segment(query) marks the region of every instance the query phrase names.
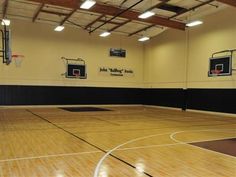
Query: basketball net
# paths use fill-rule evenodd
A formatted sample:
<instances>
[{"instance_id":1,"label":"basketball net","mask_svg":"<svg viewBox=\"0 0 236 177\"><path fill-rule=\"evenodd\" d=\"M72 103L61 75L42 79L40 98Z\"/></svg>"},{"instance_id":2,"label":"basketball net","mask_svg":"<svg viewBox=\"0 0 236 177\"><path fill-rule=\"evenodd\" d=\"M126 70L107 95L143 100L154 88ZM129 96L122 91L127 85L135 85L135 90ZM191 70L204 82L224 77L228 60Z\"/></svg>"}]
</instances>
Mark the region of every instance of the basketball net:
<instances>
[{"instance_id":1,"label":"basketball net","mask_svg":"<svg viewBox=\"0 0 236 177\"><path fill-rule=\"evenodd\" d=\"M220 70L211 70L211 71L213 78L214 76L218 76L221 72Z\"/></svg>"},{"instance_id":2,"label":"basketball net","mask_svg":"<svg viewBox=\"0 0 236 177\"><path fill-rule=\"evenodd\" d=\"M80 78L80 74L78 72L77 74L76 72L75 77L79 79Z\"/></svg>"},{"instance_id":3,"label":"basketball net","mask_svg":"<svg viewBox=\"0 0 236 177\"><path fill-rule=\"evenodd\" d=\"M12 55L12 59L14 60L15 64L16 67L20 67L24 57L24 55Z\"/></svg>"}]
</instances>

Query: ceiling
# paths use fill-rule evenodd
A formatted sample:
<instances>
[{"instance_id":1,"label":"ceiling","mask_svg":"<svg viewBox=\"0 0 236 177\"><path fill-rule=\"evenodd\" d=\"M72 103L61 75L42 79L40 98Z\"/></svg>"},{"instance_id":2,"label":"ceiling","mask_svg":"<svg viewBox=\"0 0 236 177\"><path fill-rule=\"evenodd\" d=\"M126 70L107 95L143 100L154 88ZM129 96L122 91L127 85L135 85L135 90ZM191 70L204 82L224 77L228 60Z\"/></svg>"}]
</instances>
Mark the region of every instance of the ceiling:
<instances>
[{"instance_id":1,"label":"ceiling","mask_svg":"<svg viewBox=\"0 0 236 177\"><path fill-rule=\"evenodd\" d=\"M187 22L198 19L227 7L224 1L231 1L229 0L222 0L221 2L212 0L97 0L97 4L89 10L81 10L79 7L82 1L78 0L5 0L0 0L0 11L2 18L15 19L21 19L30 21L33 23L48 23L57 26L57 25L72 26L76 28L84 29L90 33L105 31L122 34L128 36L141 36L143 35L151 37L156 36L168 28L175 28L183 31ZM144 20L139 19L137 15L151 8L156 14L154 17Z\"/></svg>"}]
</instances>

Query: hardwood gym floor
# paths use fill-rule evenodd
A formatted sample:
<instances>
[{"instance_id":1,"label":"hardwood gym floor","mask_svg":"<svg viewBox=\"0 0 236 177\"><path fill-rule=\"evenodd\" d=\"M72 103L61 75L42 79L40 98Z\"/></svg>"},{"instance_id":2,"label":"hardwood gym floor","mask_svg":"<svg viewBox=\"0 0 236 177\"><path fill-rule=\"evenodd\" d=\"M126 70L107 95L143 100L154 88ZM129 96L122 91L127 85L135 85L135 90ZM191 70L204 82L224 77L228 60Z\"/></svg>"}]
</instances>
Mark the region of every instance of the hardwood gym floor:
<instances>
[{"instance_id":1,"label":"hardwood gym floor","mask_svg":"<svg viewBox=\"0 0 236 177\"><path fill-rule=\"evenodd\" d=\"M231 151L236 151L236 118L232 117L210 115L147 107L138 106L136 107L105 107L113 111L83 112L72 112L58 108L13 108L9 109L5 108L0 108L0 177L98 177L144 177L148 176L161 177L236 177L236 158ZM226 143L225 150L218 150L217 147L222 147L222 143Z\"/></svg>"}]
</instances>

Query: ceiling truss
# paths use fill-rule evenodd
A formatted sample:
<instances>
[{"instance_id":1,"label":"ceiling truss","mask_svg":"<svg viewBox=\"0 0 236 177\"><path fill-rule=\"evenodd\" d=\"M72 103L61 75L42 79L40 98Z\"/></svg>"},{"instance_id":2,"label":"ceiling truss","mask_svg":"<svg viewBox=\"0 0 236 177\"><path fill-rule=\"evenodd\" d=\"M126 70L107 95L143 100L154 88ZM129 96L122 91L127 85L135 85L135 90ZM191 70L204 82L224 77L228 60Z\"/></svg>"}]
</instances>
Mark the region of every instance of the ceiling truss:
<instances>
[{"instance_id":1,"label":"ceiling truss","mask_svg":"<svg viewBox=\"0 0 236 177\"><path fill-rule=\"evenodd\" d=\"M222 3L228 4L228 5L236 7L236 1L234 0L216 0Z\"/></svg>"},{"instance_id":2,"label":"ceiling truss","mask_svg":"<svg viewBox=\"0 0 236 177\"><path fill-rule=\"evenodd\" d=\"M135 11L131 10L129 10L124 13L120 14L119 17L125 18L130 20L134 20L153 24L158 25L174 28L181 30L185 30L185 23L180 22L172 20L170 20L166 18L158 16L155 16L151 18L147 19L139 19L138 16L142 13L140 12ZM92 8L88 10L91 12L108 15L112 16L116 16L125 9L109 5L103 4L98 4L98 3ZM30 1L48 4L51 5L55 5L73 9L79 9L77 8L81 5L82 1L70 0L65 1L63 0L56 0L58 1L52 0L28 0ZM82 10L85 11L87 10Z\"/></svg>"},{"instance_id":3,"label":"ceiling truss","mask_svg":"<svg viewBox=\"0 0 236 177\"><path fill-rule=\"evenodd\" d=\"M3 6L3 16L2 14L3 20L5 18L7 11L9 0L5 0Z\"/></svg>"},{"instance_id":4,"label":"ceiling truss","mask_svg":"<svg viewBox=\"0 0 236 177\"><path fill-rule=\"evenodd\" d=\"M236 7L236 0L195 0L198 2L188 8L180 5L174 5L172 0L159 0L159 2L143 10L147 11L150 10L158 12L163 11L167 12L171 15L164 16L157 13L155 16L145 19L141 19L137 17L145 11L141 10L134 10L137 5L141 6L147 0L124 0L120 0L117 5L106 4L97 2L94 7L88 10L81 9L79 8L83 1L81 0L13 0L18 2L25 1L25 3L37 5L37 8L31 17L33 22L40 20L44 20L45 15L41 16L42 14L54 15L54 17L59 16L60 20L58 21L58 25L72 24L78 26L91 33L99 29L102 30L104 25L106 25L107 32L120 31L116 29L121 28L121 33L124 25L127 28L125 25L132 23L129 25L137 24L141 24L136 26L140 28L129 28L135 30L124 31L123 32L128 34L128 36L138 35L144 31L151 30L161 30L166 28L172 28L180 30L185 30L186 26L184 22L180 20L183 16L185 14L207 5L213 7L219 7L214 2L224 3L228 5ZM80 23L80 19L78 18L78 14L91 15L97 17L95 19L89 18L87 24L82 23L82 26ZM2 4L2 18L6 17L8 13L9 0L5 0Z\"/></svg>"}]
</instances>

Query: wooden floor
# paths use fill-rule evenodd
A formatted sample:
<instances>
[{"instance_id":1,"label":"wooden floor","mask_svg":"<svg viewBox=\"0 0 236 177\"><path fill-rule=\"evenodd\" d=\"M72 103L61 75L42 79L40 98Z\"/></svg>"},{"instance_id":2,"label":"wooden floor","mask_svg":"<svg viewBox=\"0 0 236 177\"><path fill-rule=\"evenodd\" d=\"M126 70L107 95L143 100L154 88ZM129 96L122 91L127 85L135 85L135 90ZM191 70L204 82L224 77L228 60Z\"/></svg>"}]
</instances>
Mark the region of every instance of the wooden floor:
<instances>
[{"instance_id":1,"label":"wooden floor","mask_svg":"<svg viewBox=\"0 0 236 177\"><path fill-rule=\"evenodd\" d=\"M98 112L70 112L57 108L27 108L15 109L0 108L0 177L110 177L145 177L149 176L158 177L236 177L236 157L198 147L188 143L223 139L236 138L236 118L211 115L145 107L109 107L114 111Z\"/></svg>"}]
</instances>

